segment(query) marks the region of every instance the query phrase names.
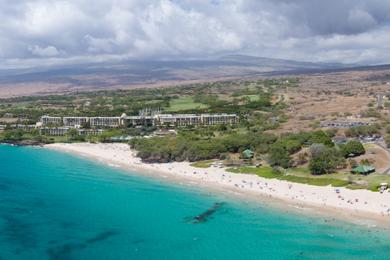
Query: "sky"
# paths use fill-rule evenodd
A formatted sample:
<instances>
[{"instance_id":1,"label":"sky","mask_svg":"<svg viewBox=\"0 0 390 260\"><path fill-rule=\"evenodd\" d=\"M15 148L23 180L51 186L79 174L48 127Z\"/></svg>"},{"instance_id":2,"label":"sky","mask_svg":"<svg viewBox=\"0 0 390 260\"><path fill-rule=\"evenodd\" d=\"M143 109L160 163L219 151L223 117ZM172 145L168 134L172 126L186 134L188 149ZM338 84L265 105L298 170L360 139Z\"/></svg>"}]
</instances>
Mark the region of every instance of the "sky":
<instances>
[{"instance_id":1,"label":"sky","mask_svg":"<svg viewBox=\"0 0 390 260\"><path fill-rule=\"evenodd\" d=\"M41 64L73 63L129 59L193 59L217 57L230 54L241 54L265 57L317 62L331 62L373 64L390 64L390 0L207 0L70 0L66 1L34 0L0 0L0 67L37 66Z\"/></svg>"}]
</instances>

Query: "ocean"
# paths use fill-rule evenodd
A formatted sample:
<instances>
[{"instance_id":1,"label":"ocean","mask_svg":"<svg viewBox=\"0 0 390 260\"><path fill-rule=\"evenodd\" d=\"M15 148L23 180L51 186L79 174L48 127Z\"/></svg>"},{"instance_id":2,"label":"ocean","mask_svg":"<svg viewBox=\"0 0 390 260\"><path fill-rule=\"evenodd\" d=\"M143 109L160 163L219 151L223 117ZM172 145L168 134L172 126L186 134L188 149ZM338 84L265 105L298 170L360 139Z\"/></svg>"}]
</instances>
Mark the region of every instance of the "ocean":
<instances>
[{"instance_id":1,"label":"ocean","mask_svg":"<svg viewBox=\"0 0 390 260\"><path fill-rule=\"evenodd\" d=\"M287 259L388 259L390 255L390 231L379 228L371 228L341 221L327 221L325 217L301 214L272 207L267 203L250 203L221 194L195 187L188 187L167 182L158 178L154 179L136 173L130 174L122 170L67 154L41 148L0 146L0 259L83 259Z\"/></svg>"}]
</instances>

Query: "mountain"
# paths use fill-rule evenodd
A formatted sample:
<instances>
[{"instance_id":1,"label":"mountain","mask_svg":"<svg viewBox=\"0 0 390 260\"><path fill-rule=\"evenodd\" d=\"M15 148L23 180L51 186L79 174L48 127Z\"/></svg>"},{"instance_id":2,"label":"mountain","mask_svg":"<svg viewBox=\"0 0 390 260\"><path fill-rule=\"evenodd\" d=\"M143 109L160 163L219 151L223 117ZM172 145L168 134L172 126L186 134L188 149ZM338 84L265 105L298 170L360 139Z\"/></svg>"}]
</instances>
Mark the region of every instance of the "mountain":
<instances>
[{"instance_id":1,"label":"mountain","mask_svg":"<svg viewBox=\"0 0 390 260\"><path fill-rule=\"evenodd\" d=\"M174 60L145 60L141 61L131 60L118 62L92 63L64 66L45 67L34 69L12 70L0 70L0 97L23 95L55 93L63 93L69 91L82 91L93 90L164 86L184 83L221 80L278 75L302 73L310 71L318 71L347 68L341 64L331 64L304 62L239 55L229 55L210 59Z\"/></svg>"}]
</instances>

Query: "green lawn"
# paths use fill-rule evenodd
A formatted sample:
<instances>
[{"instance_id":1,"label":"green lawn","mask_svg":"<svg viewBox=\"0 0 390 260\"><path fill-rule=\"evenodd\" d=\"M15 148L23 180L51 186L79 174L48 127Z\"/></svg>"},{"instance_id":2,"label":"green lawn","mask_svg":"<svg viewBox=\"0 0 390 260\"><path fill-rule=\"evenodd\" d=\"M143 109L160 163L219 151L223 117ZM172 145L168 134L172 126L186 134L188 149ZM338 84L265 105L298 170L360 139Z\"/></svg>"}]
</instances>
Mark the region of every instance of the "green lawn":
<instances>
[{"instance_id":1,"label":"green lawn","mask_svg":"<svg viewBox=\"0 0 390 260\"><path fill-rule=\"evenodd\" d=\"M296 168L291 168L286 170L288 175L289 174L300 176L305 176L310 175L310 170L306 167L298 167Z\"/></svg>"},{"instance_id":2,"label":"green lawn","mask_svg":"<svg viewBox=\"0 0 390 260\"><path fill-rule=\"evenodd\" d=\"M269 179L281 177L282 176L281 174L274 171L273 170L271 167L262 167L258 168L250 167L240 167L238 168L228 168L227 170L228 172L237 173L255 174L257 175L264 178L269 178Z\"/></svg>"},{"instance_id":3,"label":"green lawn","mask_svg":"<svg viewBox=\"0 0 390 260\"><path fill-rule=\"evenodd\" d=\"M315 177L307 176L305 177L286 174L276 172L270 167L262 167L258 168L250 167L242 167L238 168L231 168L226 170L233 173L240 173L255 174L261 177L271 179L276 179L289 181L291 182L307 184L318 186L326 186L331 185L335 187L340 187L347 186L349 183L345 180L332 178L322 177Z\"/></svg>"},{"instance_id":4,"label":"green lawn","mask_svg":"<svg viewBox=\"0 0 390 260\"><path fill-rule=\"evenodd\" d=\"M194 102L193 97L189 96L183 96L177 99L172 99L170 102L170 106L164 111L171 112L175 112L187 110L198 109L203 109L208 108L208 106L204 104Z\"/></svg>"}]
</instances>

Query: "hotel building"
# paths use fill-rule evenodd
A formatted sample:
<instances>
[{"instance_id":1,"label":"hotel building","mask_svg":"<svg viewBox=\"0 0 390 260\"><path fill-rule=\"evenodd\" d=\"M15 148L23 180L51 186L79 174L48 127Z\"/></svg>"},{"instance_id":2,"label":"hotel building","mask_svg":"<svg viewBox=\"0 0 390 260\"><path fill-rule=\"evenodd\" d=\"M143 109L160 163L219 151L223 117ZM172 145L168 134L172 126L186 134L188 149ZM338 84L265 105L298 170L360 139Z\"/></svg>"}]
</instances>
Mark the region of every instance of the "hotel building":
<instances>
[{"instance_id":1,"label":"hotel building","mask_svg":"<svg viewBox=\"0 0 390 260\"><path fill-rule=\"evenodd\" d=\"M89 117L63 117L63 125L65 126L74 127L78 127L86 125L89 121Z\"/></svg>"},{"instance_id":2,"label":"hotel building","mask_svg":"<svg viewBox=\"0 0 390 260\"><path fill-rule=\"evenodd\" d=\"M151 116L128 116L125 114L124 113L121 117L121 125L126 126L137 126L150 125L154 125L154 118Z\"/></svg>"},{"instance_id":3,"label":"hotel building","mask_svg":"<svg viewBox=\"0 0 390 260\"><path fill-rule=\"evenodd\" d=\"M174 115L168 114L160 114L155 116L155 124L157 125L164 126L180 126L199 125L200 123L200 116L193 114L178 114Z\"/></svg>"},{"instance_id":4,"label":"hotel building","mask_svg":"<svg viewBox=\"0 0 390 260\"><path fill-rule=\"evenodd\" d=\"M210 125L227 124L231 125L239 123L238 122L238 116L235 114L202 114L201 117L201 121L203 125Z\"/></svg>"},{"instance_id":5,"label":"hotel building","mask_svg":"<svg viewBox=\"0 0 390 260\"><path fill-rule=\"evenodd\" d=\"M108 127L113 128L121 126L121 117L91 117L90 120L90 126L95 128L100 127Z\"/></svg>"},{"instance_id":6,"label":"hotel building","mask_svg":"<svg viewBox=\"0 0 390 260\"><path fill-rule=\"evenodd\" d=\"M206 126L222 124L226 124L230 125L237 124L239 117L235 114L203 114L199 115L193 114L159 114L152 116L128 116L124 114L120 117L59 117L41 116L41 122L43 126L51 125L56 126L62 126L66 127L79 128L89 123L91 128L114 128L124 126L124 127L149 125L164 126L191 126L202 125Z\"/></svg>"},{"instance_id":7,"label":"hotel building","mask_svg":"<svg viewBox=\"0 0 390 260\"><path fill-rule=\"evenodd\" d=\"M40 118L40 122L41 121L43 125L61 125L62 123L62 118L60 117L55 117L49 116L45 115L47 116L43 116Z\"/></svg>"}]
</instances>

